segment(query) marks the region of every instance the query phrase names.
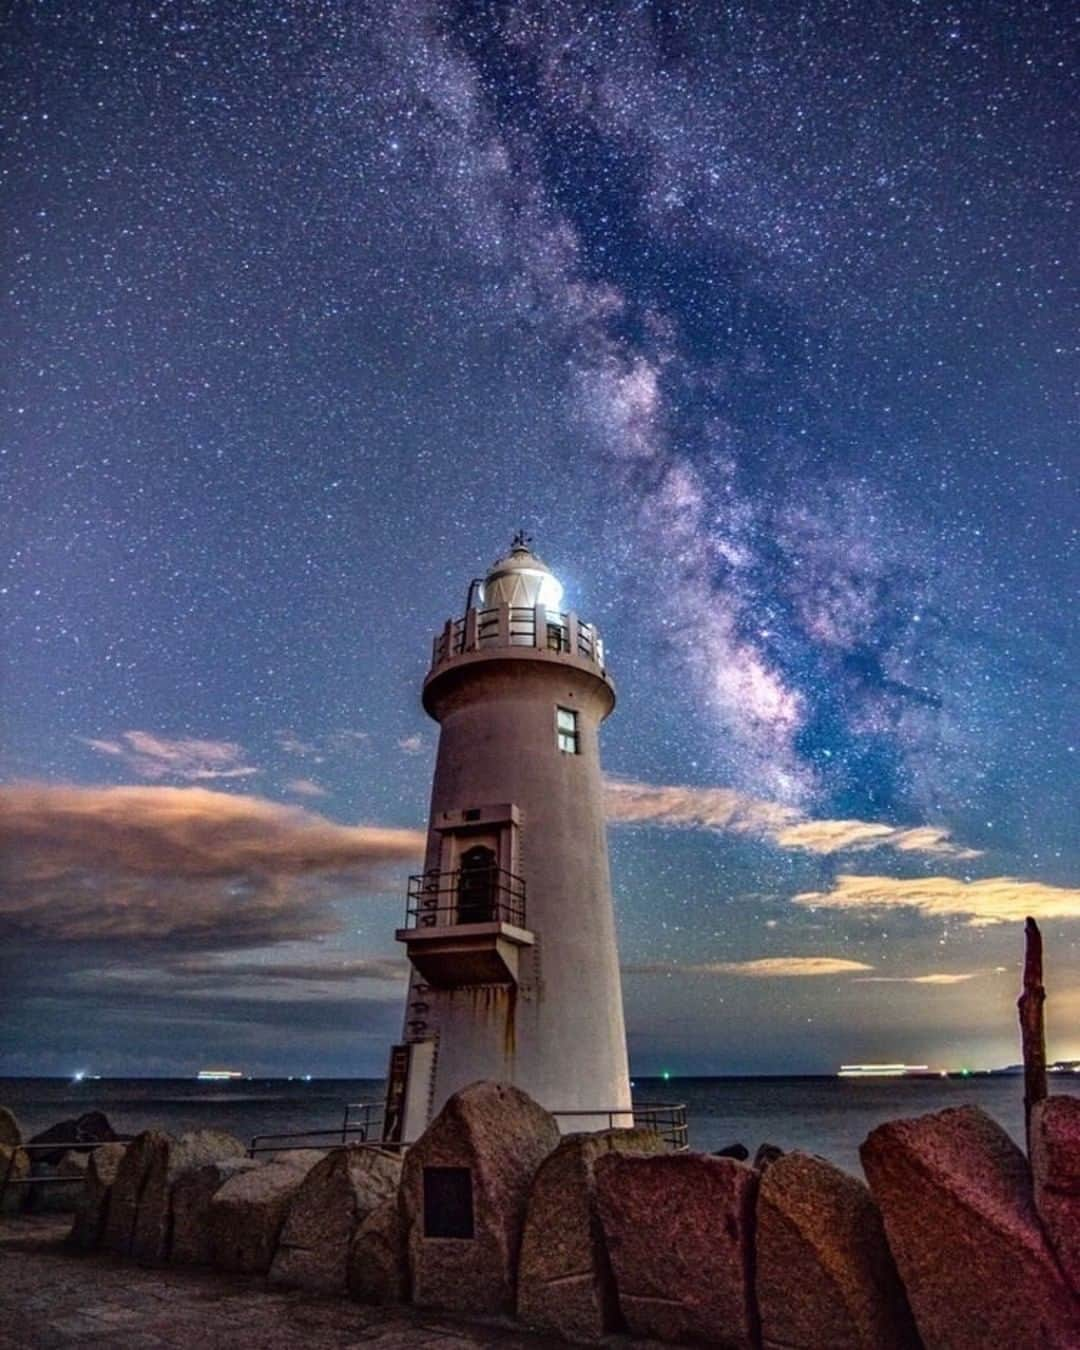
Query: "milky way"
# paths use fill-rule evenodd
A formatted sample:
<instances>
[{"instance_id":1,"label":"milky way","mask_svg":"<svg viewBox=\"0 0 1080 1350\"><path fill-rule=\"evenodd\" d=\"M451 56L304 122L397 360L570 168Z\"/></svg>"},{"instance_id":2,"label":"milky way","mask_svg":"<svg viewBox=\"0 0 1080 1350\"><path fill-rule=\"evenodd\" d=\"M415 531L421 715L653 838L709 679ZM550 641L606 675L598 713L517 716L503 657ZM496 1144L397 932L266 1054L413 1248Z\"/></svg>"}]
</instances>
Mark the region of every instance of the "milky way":
<instances>
[{"instance_id":1,"label":"milky way","mask_svg":"<svg viewBox=\"0 0 1080 1350\"><path fill-rule=\"evenodd\" d=\"M236 794L262 821L281 802L340 826L411 831L423 822L435 734L416 702L432 635L520 525L566 583L570 602L601 627L621 700L603 744L613 782L613 862L636 1067L827 1069L840 1057L1008 1058L1017 936L996 906L1004 893L1044 915L1066 1029L1077 1022L1074 553L1076 404L1075 87L1067 6L1009 3L725 7L702 4L16 4L2 18L4 295L5 779L140 791L151 831L165 790ZM10 910L14 974L49 963L48 1009L16 978L22 1045L0 1067L97 1061L139 998L145 1016L120 1068L182 1069L214 1023L214 1045L262 1068L376 1072L399 1015L392 940L406 855L376 880L226 876L206 905L280 893L225 989L152 936L156 903L118 863L85 862L94 903L81 925L68 810L56 800L17 841L19 885L46 873L58 931ZM235 1010L240 988L285 1028L304 1023L295 1043L267 1047ZM349 1038L342 1026L341 972L368 969ZM751 1015L772 1028L752 1051L739 1032ZM134 913L106 924L109 887ZM293 922L307 894L321 919Z\"/></svg>"}]
</instances>

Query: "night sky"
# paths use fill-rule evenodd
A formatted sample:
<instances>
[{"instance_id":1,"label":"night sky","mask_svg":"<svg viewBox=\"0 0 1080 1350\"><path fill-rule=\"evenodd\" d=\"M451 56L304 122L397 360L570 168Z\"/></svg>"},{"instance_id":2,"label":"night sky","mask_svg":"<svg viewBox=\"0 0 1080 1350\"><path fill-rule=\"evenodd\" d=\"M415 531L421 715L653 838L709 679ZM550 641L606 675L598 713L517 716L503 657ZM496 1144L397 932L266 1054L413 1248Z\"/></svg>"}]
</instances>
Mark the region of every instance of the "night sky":
<instances>
[{"instance_id":1,"label":"night sky","mask_svg":"<svg viewBox=\"0 0 1080 1350\"><path fill-rule=\"evenodd\" d=\"M637 1073L833 1072L843 1059L986 1066L1013 1062L1022 916L1038 915L1046 938L1050 1056L1080 1058L1080 867L1075 780L1076 179L1078 93L1071 5L998 1L732 5L697 3L10 2L2 7L1 537L4 640L3 1073L187 1074L217 1062L252 1073L381 1074L402 1020L403 963L393 938L422 835L437 733L418 703L432 636L521 527L567 587L567 604L601 627L620 702L604 733L613 871L632 1064Z\"/></svg>"}]
</instances>

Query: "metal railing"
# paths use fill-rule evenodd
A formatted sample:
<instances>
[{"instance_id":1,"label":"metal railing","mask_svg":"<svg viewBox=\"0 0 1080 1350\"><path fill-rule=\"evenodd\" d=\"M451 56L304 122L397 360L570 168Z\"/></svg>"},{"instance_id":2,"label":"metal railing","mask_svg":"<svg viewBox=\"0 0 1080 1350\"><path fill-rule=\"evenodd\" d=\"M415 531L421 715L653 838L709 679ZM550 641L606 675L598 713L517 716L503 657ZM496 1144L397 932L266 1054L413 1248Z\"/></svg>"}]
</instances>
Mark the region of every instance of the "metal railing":
<instances>
[{"instance_id":1,"label":"metal railing","mask_svg":"<svg viewBox=\"0 0 1080 1350\"><path fill-rule=\"evenodd\" d=\"M363 1146L395 1148L393 1144L384 1145L382 1140L384 1107L382 1102L346 1103L340 1127L315 1130L257 1134L252 1136L247 1155L254 1158L259 1153L292 1151L309 1148L331 1148L349 1146ZM317 1139L323 1143L287 1141L309 1141Z\"/></svg>"},{"instance_id":2,"label":"metal railing","mask_svg":"<svg viewBox=\"0 0 1080 1350\"><path fill-rule=\"evenodd\" d=\"M549 610L544 607L499 606L494 608L471 610L463 617L449 621L433 641L432 668L466 652L509 647L525 647L576 655L604 667L604 653L602 640L596 627L582 620L574 613Z\"/></svg>"},{"instance_id":3,"label":"metal railing","mask_svg":"<svg viewBox=\"0 0 1080 1350\"><path fill-rule=\"evenodd\" d=\"M484 922L502 922L521 927L525 926L525 882L520 876L496 867L427 872L409 877L405 927L412 928L467 925Z\"/></svg>"},{"instance_id":4,"label":"metal railing","mask_svg":"<svg viewBox=\"0 0 1080 1350\"><path fill-rule=\"evenodd\" d=\"M629 1128L627 1117L631 1119L633 1128L657 1133L671 1151L686 1151L689 1146L689 1139L686 1104L682 1103L635 1103L629 1108L620 1109L608 1108L565 1111L557 1110L550 1112L559 1122L581 1118L596 1119L606 1119L608 1129Z\"/></svg>"},{"instance_id":5,"label":"metal railing","mask_svg":"<svg viewBox=\"0 0 1080 1350\"><path fill-rule=\"evenodd\" d=\"M88 1154L110 1143L119 1142L127 1144L128 1139L121 1140L27 1143L11 1146L3 1176L0 1180L0 1213L9 1187L32 1187L53 1185L82 1186L83 1180L82 1176L28 1175L17 1177L12 1176L18 1154L48 1153L57 1152L61 1153L76 1152Z\"/></svg>"}]
</instances>

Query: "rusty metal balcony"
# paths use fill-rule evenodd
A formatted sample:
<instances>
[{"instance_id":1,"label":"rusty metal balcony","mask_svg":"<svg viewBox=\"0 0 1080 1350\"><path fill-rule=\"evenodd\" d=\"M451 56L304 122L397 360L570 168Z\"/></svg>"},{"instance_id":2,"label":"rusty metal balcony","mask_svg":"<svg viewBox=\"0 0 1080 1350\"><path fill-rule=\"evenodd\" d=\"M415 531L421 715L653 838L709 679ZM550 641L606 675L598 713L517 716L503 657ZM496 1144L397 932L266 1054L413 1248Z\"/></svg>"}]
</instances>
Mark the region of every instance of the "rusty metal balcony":
<instances>
[{"instance_id":1,"label":"rusty metal balcony","mask_svg":"<svg viewBox=\"0 0 1080 1350\"><path fill-rule=\"evenodd\" d=\"M410 878L405 926L396 932L396 939L404 944L410 960L423 979L435 987L516 984L518 976L518 960L521 948L533 945L534 935L525 928L525 883L519 876L495 867L423 872Z\"/></svg>"}]
</instances>

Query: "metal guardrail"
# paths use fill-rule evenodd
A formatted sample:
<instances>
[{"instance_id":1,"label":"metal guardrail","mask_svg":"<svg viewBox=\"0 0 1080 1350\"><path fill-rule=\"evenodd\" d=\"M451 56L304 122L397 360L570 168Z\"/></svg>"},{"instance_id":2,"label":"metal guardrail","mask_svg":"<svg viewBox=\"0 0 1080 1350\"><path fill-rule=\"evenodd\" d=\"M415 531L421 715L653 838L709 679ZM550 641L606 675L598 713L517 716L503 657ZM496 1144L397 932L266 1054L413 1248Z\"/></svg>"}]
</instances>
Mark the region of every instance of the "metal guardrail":
<instances>
[{"instance_id":1,"label":"metal guardrail","mask_svg":"<svg viewBox=\"0 0 1080 1350\"><path fill-rule=\"evenodd\" d=\"M625 1108L580 1109L569 1111L555 1110L551 1112L557 1121L584 1117L589 1119L606 1118L608 1129L629 1128L624 1123L628 1115L631 1119L633 1128L655 1132L672 1151L686 1151L689 1146L689 1137L686 1105L682 1103L641 1103Z\"/></svg>"},{"instance_id":2,"label":"metal guardrail","mask_svg":"<svg viewBox=\"0 0 1080 1350\"><path fill-rule=\"evenodd\" d=\"M341 1126L317 1130L257 1134L251 1138L247 1156L254 1157L260 1153L293 1151L306 1148L357 1146L383 1147L392 1148L396 1145L384 1145L382 1138L384 1107L382 1102L346 1104ZM323 1139L323 1143L292 1143L281 1141L310 1140Z\"/></svg>"},{"instance_id":3,"label":"metal guardrail","mask_svg":"<svg viewBox=\"0 0 1080 1350\"><path fill-rule=\"evenodd\" d=\"M19 1152L29 1155L37 1152L46 1153L59 1152L63 1153L74 1152L90 1153L110 1143L119 1142L126 1144L127 1140L90 1141L26 1143L11 1146L3 1177L0 1181L0 1212L8 1188L22 1186L31 1187L53 1185L82 1185L82 1177L74 1177L30 1175L20 1177L11 1177Z\"/></svg>"},{"instance_id":4,"label":"metal guardrail","mask_svg":"<svg viewBox=\"0 0 1080 1350\"><path fill-rule=\"evenodd\" d=\"M490 867L447 871L433 871L409 877L405 928L417 928L490 922L501 922L525 927L525 883L522 878L504 869Z\"/></svg>"},{"instance_id":5,"label":"metal guardrail","mask_svg":"<svg viewBox=\"0 0 1080 1350\"><path fill-rule=\"evenodd\" d=\"M466 652L509 647L526 647L576 655L604 667L603 643L596 626L583 621L574 613L549 610L544 607L501 606L487 609L470 610L464 616L449 621L433 641L432 668Z\"/></svg>"}]
</instances>

